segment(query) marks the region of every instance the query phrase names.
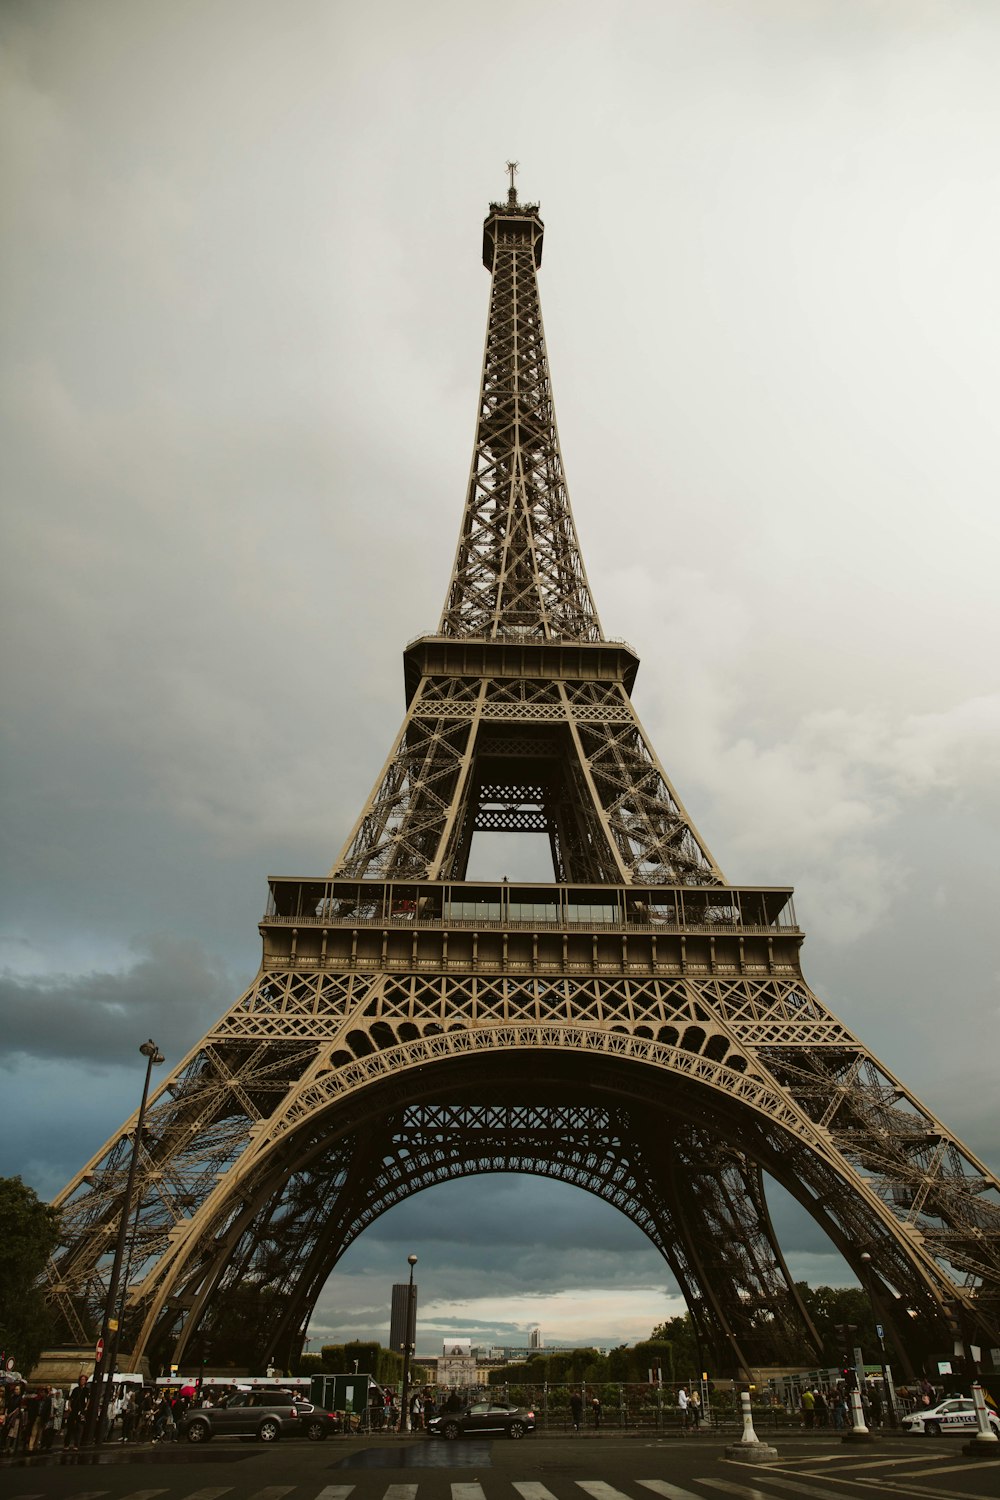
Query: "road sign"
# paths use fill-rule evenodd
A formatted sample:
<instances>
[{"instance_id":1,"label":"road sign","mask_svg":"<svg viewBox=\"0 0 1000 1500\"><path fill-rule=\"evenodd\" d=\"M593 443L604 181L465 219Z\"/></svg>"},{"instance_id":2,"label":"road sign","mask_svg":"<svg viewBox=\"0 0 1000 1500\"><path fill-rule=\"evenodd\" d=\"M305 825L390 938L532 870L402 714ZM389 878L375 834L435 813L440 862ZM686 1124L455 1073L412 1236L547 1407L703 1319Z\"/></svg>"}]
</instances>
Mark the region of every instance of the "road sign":
<instances>
[{"instance_id":1,"label":"road sign","mask_svg":"<svg viewBox=\"0 0 1000 1500\"><path fill-rule=\"evenodd\" d=\"M103 1338L98 1338L95 1350L95 1362L100 1363L102 1359L104 1351L104 1342Z\"/></svg>"}]
</instances>

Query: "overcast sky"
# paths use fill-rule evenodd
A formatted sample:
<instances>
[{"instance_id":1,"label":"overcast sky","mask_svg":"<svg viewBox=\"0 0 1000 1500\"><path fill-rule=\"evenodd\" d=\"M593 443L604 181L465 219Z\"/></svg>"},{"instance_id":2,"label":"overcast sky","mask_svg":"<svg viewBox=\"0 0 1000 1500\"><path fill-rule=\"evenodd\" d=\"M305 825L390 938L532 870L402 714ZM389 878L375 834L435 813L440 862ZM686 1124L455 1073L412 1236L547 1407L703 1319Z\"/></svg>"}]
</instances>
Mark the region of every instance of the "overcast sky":
<instances>
[{"instance_id":1,"label":"overcast sky","mask_svg":"<svg viewBox=\"0 0 1000 1500\"><path fill-rule=\"evenodd\" d=\"M0 12L0 146L4 161L2 400L4 743L0 1168L52 1196L133 1109L142 1083L137 1044L151 1033L174 1063L254 977L267 875L326 872L367 795L403 714L401 646L437 623L448 581L471 451L489 282L480 262L482 217L518 158L522 196L539 200L547 228L541 287L561 438L584 556L606 632L632 641L643 659L634 700L668 770L729 880L795 884L809 979L824 999L995 1171L1000 1163L996 1094L999 714L997 613L1000 194L1000 7L990 0L512 0L501 12L463 0L283 0L8 0ZM418 1253L422 1349L448 1332L517 1343L537 1323L549 1341L630 1341L680 1306L660 1260L622 1216L573 1189L510 1178L445 1185L385 1215L342 1261L314 1316L314 1338L387 1333L389 1289ZM815 1281L850 1278L822 1235L778 1204L792 1271Z\"/></svg>"}]
</instances>

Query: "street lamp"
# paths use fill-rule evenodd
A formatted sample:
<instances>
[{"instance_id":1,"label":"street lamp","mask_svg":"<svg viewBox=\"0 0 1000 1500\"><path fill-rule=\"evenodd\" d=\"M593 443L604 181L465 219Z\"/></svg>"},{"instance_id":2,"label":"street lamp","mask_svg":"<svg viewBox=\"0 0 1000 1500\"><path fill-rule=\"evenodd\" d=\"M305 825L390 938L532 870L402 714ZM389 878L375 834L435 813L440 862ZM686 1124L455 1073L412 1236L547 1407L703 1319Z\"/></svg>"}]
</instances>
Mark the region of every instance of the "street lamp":
<instances>
[{"instance_id":1,"label":"street lamp","mask_svg":"<svg viewBox=\"0 0 1000 1500\"><path fill-rule=\"evenodd\" d=\"M874 1276L872 1270L872 1255L864 1250L860 1256L863 1272L864 1286L870 1305L881 1352L881 1361L883 1384L888 1410L890 1424L894 1429L897 1424L897 1417L894 1388L888 1365L883 1326L879 1319L879 1313L874 1288Z\"/></svg>"},{"instance_id":2,"label":"street lamp","mask_svg":"<svg viewBox=\"0 0 1000 1500\"><path fill-rule=\"evenodd\" d=\"M129 1217L134 1189L140 1143L153 1066L161 1065L165 1059L151 1039L140 1045L139 1051L147 1060L144 1085L133 1136L131 1157L124 1195L121 1206L116 1244L106 1297L94 1373L80 1446L101 1445L103 1434L103 1415L107 1405L110 1388L110 1378L114 1371L117 1352L119 1321L117 1314L117 1299ZM102 1398L102 1386L106 1379L108 1384Z\"/></svg>"},{"instance_id":3,"label":"street lamp","mask_svg":"<svg viewBox=\"0 0 1000 1500\"><path fill-rule=\"evenodd\" d=\"M404 1356L403 1364L400 1431L410 1431L409 1404L408 1398L411 1350L415 1350L415 1319L413 1275L418 1258L414 1253L408 1256L409 1272L409 1281L407 1299L406 1335L403 1348Z\"/></svg>"}]
</instances>

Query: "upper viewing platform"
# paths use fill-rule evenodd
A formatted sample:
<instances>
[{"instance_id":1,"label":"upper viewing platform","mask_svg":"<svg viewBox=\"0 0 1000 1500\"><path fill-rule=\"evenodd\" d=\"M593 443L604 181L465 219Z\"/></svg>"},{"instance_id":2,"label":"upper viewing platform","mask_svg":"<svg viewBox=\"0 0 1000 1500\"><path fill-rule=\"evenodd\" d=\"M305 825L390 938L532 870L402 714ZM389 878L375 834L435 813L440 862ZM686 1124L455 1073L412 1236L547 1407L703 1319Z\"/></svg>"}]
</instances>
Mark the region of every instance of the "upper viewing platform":
<instances>
[{"instance_id":1,"label":"upper viewing platform","mask_svg":"<svg viewBox=\"0 0 1000 1500\"><path fill-rule=\"evenodd\" d=\"M508 163L511 181L506 202L491 202L489 215L484 222L483 249L483 263L488 270L493 271L496 243L509 244L515 247L531 244L536 268L541 265L544 225L538 215L539 203L519 204L513 179L518 163Z\"/></svg>"}]
</instances>

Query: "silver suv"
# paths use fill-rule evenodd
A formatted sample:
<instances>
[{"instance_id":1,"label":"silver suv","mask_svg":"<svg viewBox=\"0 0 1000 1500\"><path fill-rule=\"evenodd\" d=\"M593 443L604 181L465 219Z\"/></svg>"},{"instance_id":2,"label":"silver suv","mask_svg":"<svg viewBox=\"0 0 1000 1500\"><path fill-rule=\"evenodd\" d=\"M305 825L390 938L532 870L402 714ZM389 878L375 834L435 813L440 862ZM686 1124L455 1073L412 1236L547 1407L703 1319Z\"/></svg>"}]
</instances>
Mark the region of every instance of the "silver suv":
<instances>
[{"instance_id":1,"label":"silver suv","mask_svg":"<svg viewBox=\"0 0 1000 1500\"><path fill-rule=\"evenodd\" d=\"M179 1425L179 1436L191 1443L202 1443L218 1436L254 1437L263 1442L273 1442L284 1436L304 1436L313 1441L319 1441L339 1430L339 1417L306 1401L297 1400L289 1391L236 1391L215 1407L192 1408L185 1413Z\"/></svg>"}]
</instances>

